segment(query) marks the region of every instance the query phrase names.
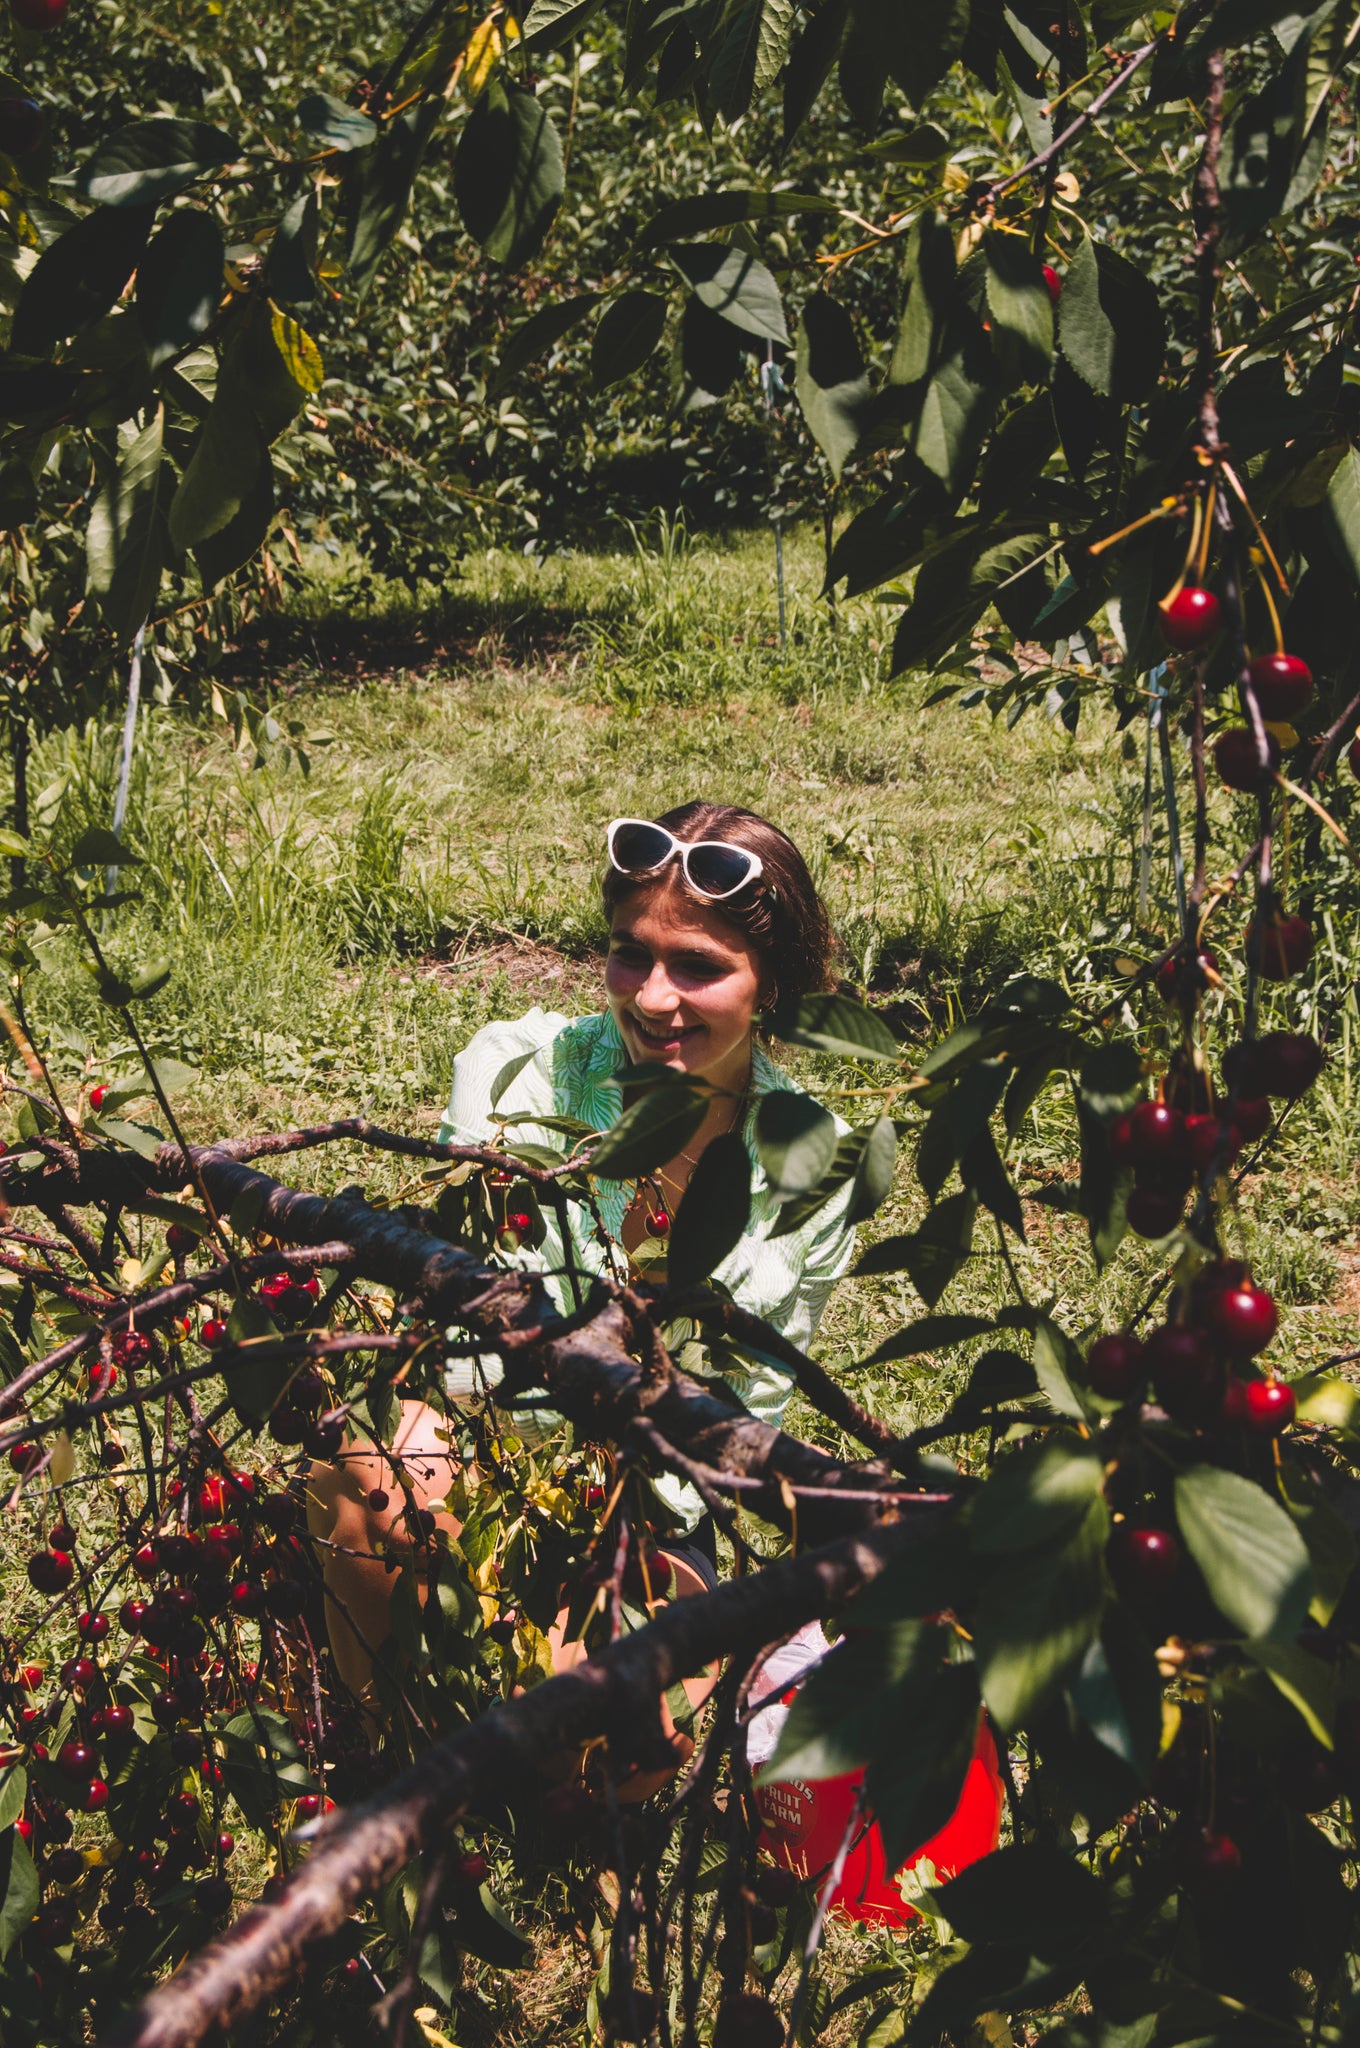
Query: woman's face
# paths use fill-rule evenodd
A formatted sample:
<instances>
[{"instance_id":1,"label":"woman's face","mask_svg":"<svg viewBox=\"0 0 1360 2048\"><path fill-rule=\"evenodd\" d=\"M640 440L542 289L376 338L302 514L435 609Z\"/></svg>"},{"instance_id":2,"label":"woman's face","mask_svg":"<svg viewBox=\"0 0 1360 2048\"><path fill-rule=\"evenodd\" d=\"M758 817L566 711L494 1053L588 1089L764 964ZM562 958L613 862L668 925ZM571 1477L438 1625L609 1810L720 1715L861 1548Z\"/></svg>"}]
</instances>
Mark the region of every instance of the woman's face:
<instances>
[{"instance_id":1,"label":"woman's face","mask_svg":"<svg viewBox=\"0 0 1360 2048\"><path fill-rule=\"evenodd\" d=\"M718 1086L738 1090L747 1082L752 1026L761 998L761 968L759 952L713 908L692 899L684 890L665 885L632 892L614 912L605 982L607 998L630 1058L666 1065L704 1076Z\"/></svg>"}]
</instances>

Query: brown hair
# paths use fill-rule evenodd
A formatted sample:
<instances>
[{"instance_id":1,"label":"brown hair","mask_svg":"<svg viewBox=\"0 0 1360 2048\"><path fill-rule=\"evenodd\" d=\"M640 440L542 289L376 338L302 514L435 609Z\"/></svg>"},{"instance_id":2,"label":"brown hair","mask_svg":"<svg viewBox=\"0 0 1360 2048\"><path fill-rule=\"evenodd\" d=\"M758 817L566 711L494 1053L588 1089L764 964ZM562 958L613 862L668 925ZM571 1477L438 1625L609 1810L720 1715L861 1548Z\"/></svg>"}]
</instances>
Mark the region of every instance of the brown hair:
<instances>
[{"instance_id":1,"label":"brown hair","mask_svg":"<svg viewBox=\"0 0 1360 2048\"><path fill-rule=\"evenodd\" d=\"M762 860L762 874L732 897L716 902L695 893L694 898L727 919L757 949L766 973L765 1008L834 986L836 943L831 924L801 853L793 842L769 821L741 807L696 801L672 809L653 821L682 841L718 840L745 848ZM689 894L678 861L648 875L631 876L608 866L602 884L605 911L610 920L623 901L639 889L676 886Z\"/></svg>"}]
</instances>

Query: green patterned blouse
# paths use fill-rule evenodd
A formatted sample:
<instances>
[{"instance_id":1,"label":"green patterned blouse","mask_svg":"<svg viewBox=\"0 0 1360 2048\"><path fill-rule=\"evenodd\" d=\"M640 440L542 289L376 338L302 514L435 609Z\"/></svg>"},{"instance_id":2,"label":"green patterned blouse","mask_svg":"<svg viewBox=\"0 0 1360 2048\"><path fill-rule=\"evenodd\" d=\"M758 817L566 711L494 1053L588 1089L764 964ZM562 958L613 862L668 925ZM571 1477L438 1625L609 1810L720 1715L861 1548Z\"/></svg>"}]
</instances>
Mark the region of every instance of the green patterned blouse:
<instances>
[{"instance_id":1,"label":"green patterned blouse","mask_svg":"<svg viewBox=\"0 0 1360 2048\"><path fill-rule=\"evenodd\" d=\"M485 1144L501 1118L539 1115L573 1118L603 1131L619 1117L623 1100L614 1074L628 1059L615 1023L609 1012L574 1021L536 1006L518 1020L492 1023L476 1033L455 1061L451 1097L439 1134L445 1142ZM752 1164L751 1212L746 1233L715 1274L741 1306L763 1318L802 1350L811 1344L831 1289L854 1257L854 1226L846 1222L850 1183L795 1231L771 1237L781 1201L771 1192L754 1144L754 1120L760 1098L769 1091L796 1089L757 1045L753 1052L751 1101L743 1132ZM791 1393L791 1378L774 1360L744 1349L739 1366L724 1365L724 1377L754 1415L777 1426ZM563 1248L551 1216L543 1245L505 1256L505 1263L543 1271L559 1306L567 1308ZM573 1202L568 1212L574 1259L583 1272L603 1272L608 1261L584 1206ZM598 1184L600 1214L609 1235L617 1244L635 1184L602 1180ZM517 1140L561 1148L561 1135L527 1120L512 1123L506 1137L512 1151ZM493 1081L509 1061L533 1053L501 1095L492 1114ZM450 1394L471 1392L471 1369L453 1369Z\"/></svg>"}]
</instances>

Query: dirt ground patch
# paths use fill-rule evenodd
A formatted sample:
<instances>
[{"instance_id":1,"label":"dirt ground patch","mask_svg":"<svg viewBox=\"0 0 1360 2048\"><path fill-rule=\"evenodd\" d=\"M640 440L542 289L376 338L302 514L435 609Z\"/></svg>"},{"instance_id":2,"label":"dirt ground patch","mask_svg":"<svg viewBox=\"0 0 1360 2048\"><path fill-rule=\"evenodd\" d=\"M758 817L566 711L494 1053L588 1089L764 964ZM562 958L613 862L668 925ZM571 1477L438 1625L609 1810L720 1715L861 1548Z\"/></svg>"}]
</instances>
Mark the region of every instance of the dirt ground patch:
<instances>
[{"instance_id":1,"label":"dirt ground patch","mask_svg":"<svg viewBox=\"0 0 1360 2048\"><path fill-rule=\"evenodd\" d=\"M432 959L403 966L402 973L422 973L425 978L452 986L490 986L502 978L513 996L575 1014L584 1014L602 1006L603 951L572 955L548 943L514 936L483 946L474 945L454 959Z\"/></svg>"}]
</instances>

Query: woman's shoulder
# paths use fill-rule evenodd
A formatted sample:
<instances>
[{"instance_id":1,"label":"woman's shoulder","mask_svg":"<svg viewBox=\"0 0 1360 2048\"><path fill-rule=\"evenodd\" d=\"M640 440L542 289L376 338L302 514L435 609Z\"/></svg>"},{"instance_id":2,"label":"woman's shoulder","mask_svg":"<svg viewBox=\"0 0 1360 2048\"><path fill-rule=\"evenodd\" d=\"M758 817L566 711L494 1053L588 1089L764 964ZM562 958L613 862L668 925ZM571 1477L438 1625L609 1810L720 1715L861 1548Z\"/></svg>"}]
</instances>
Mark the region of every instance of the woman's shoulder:
<instances>
[{"instance_id":1,"label":"woman's shoulder","mask_svg":"<svg viewBox=\"0 0 1360 2048\"><path fill-rule=\"evenodd\" d=\"M442 1135L479 1143L490 1127L490 1111L503 1115L530 1112L577 1113L573 1103L591 1076L607 1079L619 1062L620 1050L608 1016L594 1015L575 1019L536 1005L518 1018L495 1020L478 1030L455 1059L451 1100Z\"/></svg>"}]
</instances>

